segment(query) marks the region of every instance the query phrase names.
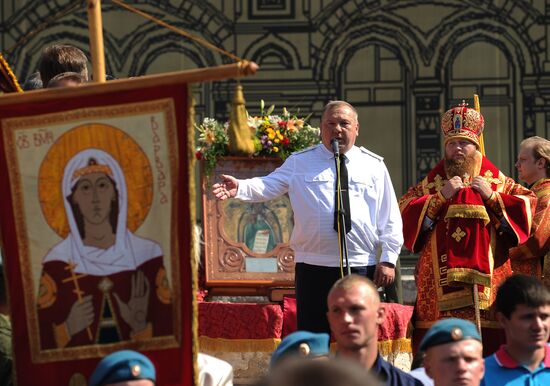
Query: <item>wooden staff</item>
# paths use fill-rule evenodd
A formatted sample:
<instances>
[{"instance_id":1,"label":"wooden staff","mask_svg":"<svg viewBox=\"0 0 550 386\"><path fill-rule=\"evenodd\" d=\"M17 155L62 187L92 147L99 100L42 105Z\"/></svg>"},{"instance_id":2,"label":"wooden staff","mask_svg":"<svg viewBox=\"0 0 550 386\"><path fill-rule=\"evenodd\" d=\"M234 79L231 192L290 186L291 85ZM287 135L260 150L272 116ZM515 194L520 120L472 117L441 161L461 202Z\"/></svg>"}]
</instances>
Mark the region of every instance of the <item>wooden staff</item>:
<instances>
[{"instance_id":1,"label":"wooden staff","mask_svg":"<svg viewBox=\"0 0 550 386\"><path fill-rule=\"evenodd\" d=\"M479 139L480 151L483 156L485 156L485 150L484 141L483 132L482 132ZM478 94L474 94L474 107L477 112L480 113L480 105L479 98Z\"/></svg>"},{"instance_id":2,"label":"wooden staff","mask_svg":"<svg viewBox=\"0 0 550 386\"><path fill-rule=\"evenodd\" d=\"M92 60L93 72L93 82L105 83L106 79L103 38L101 8L101 0L87 0L87 7L89 30L89 36Z\"/></svg>"},{"instance_id":3,"label":"wooden staff","mask_svg":"<svg viewBox=\"0 0 550 386\"><path fill-rule=\"evenodd\" d=\"M481 337L482 332L481 331L481 320L480 313L479 296L478 285L473 283L473 293L476 323L477 328ZM474 94L474 107L476 111L480 113L480 107L479 96L476 94ZM482 132L479 139L480 151L483 156L485 156L485 150L483 136Z\"/></svg>"}]
</instances>

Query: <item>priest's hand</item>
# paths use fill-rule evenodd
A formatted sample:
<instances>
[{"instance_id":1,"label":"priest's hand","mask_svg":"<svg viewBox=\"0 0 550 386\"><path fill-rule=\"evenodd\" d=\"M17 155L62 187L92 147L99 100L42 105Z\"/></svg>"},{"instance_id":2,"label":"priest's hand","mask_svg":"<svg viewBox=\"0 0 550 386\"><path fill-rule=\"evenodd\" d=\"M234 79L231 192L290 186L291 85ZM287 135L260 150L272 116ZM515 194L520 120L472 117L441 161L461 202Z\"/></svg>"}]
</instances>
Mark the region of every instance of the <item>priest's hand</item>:
<instances>
[{"instance_id":1,"label":"priest's hand","mask_svg":"<svg viewBox=\"0 0 550 386\"><path fill-rule=\"evenodd\" d=\"M445 198L447 200L453 197L460 189L464 187L464 185L462 179L458 176L454 176L445 183L440 192Z\"/></svg>"},{"instance_id":2,"label":"priest's hand","mask_svg":"<svg viewBox=\"0 0 550 386\"><path fill-rule=\"evenodd\" d=\"M471 186L473 189L480 193L481 196L483 200L488 200L491 196L493 194L493 190L492 190L490 185L484 178L480 176L476 176L473 180Z\"/></svg>"},{"instance_id":3,"label":"priest's hand","mask_svg":"<svg viewBox=\"0 0 550 386\"><path fill-rule=\"evenodd\" d=\"M91 325L94 319L94 313L92 301L92 295L87 295L82 298L82 300L77 300L73 305L65 322L69 336L73 337L75 335Z\"/></svg>"},{"instance_id":4,"label":"priest's hand","mask_svg":"<svg viewBox=\"0 0 550 386\"><path fill-rule=\"evenodd\" d=\"M236 196L239 184L238 180L234 177L229 175L223 175L222 173L221 177L222 181L213 185L212 193L217 199L222 200L235 197Z\"/></svg>"},{"instance_id":5,"label":"priest's hand","mask_svg":"<svg viewBox=\"0 0 550 386\"><path fill-rule=\"evenodd\" d=\"M378 287L385 287L389 285L394 282L395 278L395 267L393 264L385 262L381 262L377 264L374 275L374 284Z\"/></svg>"},{"instance_id":6,"label":"priest's hand","mask_svg":"<svg viewBox=\"0 0 550 386\"><path fill-rule=\"evenodd\" d=\"M146 275L141 271L137 271L132 277L131 293L128 303L123 302L115 292L114 295L117 301L122 319L131 327L132 333L137 333L144 330L147 326L147 316L149 297L149 292L150 288Z\"/></svg>"}]
</instances>

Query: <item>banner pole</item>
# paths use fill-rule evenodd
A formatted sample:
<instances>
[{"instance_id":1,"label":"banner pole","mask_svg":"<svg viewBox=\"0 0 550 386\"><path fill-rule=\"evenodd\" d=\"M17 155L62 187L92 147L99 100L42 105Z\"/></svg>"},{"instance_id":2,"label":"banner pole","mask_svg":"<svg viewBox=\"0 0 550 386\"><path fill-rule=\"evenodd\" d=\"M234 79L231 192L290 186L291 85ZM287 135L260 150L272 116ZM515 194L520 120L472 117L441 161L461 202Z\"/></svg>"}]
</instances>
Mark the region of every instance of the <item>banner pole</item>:
<instances>
[{"instance_id":1,"label":"banner pole","mask_svg":"<svg viewBox=\"0 0 550 386\"><path fill-rule=\"evenodd\" d=\"M476 322L476 326L481 337L481 333L482 335L481 326L480 308L479 301L479 293L477 284L473 283L473 295L475 314ZM480 105L479 98L478 94L474 94L474 107L476 111L480 113ZM480 145L480 151L483 156L485 156L485 150L483 134L482 132L479 139Z\"/></svg>"},{"instance_id":2,"label":"banner pole","mask_svg":"<svg viewBox=\"0 0 550 386\"><path fill-rule=\"evenodd\" d=\"M104 83L106 80L104 53L103 34L102 25L101 4L101 0L87 0L87 7L89 30L89 35L91 54L92 59L93 77L94 82Z\"/></svg>"},{"instance_id":3,"label":"banner pole","mask_svg":"<svg viewBox=\"0 0 550 386\"><path fill-rule=\"evenodd\" d=\"M480 135L479 141L480 145L480 151L483 156L485 156L485 149L483 131ZM474 107L477 112L480 113L480 105L479 98L478 94L474 94Z\"/></svg>"}]
</instances>

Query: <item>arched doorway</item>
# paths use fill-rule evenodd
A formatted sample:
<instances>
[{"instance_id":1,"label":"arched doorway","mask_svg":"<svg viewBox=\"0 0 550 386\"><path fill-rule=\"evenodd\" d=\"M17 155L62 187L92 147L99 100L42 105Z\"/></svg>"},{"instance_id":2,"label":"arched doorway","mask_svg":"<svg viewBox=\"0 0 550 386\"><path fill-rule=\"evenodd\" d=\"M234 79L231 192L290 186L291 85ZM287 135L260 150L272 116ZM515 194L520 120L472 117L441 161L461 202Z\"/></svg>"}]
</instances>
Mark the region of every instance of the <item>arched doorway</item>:
<instances>
[{"instance_id":1,"label":"arched doorway","mask_svg":"<svg viewBox=\"0 0 550 386\"><path fill-rule=\"evenodd\" d=\"M348 49L340 71L340 88L339 96L356 107L359 115L360 129L357 145L363 146L384 157L385 162L390 174L397 197L404 193L410 183L409 179L410 157L410 135L407 130L407 72L402 60L391 48L379 43L367 42L361 46Z\"/></svg>"},{"instance_id":2,"label":"arched doorway","mask_svg":"<svg viewBox=\"0 0 550 386\"><path fill-rule=\"evenodd\" d=\"M447 74L446 107L448 108L461 102L462 98L472 100L474 92L480 96L481 110L485 120L485 129L484 134L486 154L491 161L506 174L510 175L514 173L514 163L516 151L516 122L522 121L517 119L515 106L516 100L515 74L513 62L499 46L487 41L479 40L471 43L458 50L456 55L450 59L446 69Z\"/></svg>"}]
</instances>

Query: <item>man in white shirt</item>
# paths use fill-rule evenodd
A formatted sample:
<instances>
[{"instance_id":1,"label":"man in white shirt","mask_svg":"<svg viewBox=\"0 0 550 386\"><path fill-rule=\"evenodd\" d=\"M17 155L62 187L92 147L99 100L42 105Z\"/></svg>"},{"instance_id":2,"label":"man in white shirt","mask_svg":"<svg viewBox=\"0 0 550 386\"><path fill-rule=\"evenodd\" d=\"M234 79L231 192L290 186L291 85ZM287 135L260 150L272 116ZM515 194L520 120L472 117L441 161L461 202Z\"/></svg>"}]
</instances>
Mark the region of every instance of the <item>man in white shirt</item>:
<instances>
[{"instance_id":1,"label":"man in white shirt","mask_svg":"<svg viewBox=\"0 0 550 386\"><path fill-rule=\"evenodd\" d=\"M378 287L384 287L392 283L395 277L395 266L403 242L401 218L396 198L387 169L383 162L383 158L365 149L354 146L359 130L357 111L349 103L342 101L332 101L325 106L321 122L321 144L291 155L282 166L267 176L238 181L234 176L222 175L222 182L213 185L213 194L220 200L234 198L253 202L268 201L288 192L294 213L294 227L290 242L295 254L295 277L297 304L298 329L316 332L330 332L326 316L327 307L326 299L332 284L341 277L341 267L338 234L334 229L334 219L336 174L334 157L331 142L338 140L339 153L346 156L341 162L347 169L348 175L351 228L346 236L349 257L348 261L352 272L371 278ZM376 260L378 247L381 251L380 262Z\"/></svg>"}]
</instances>

